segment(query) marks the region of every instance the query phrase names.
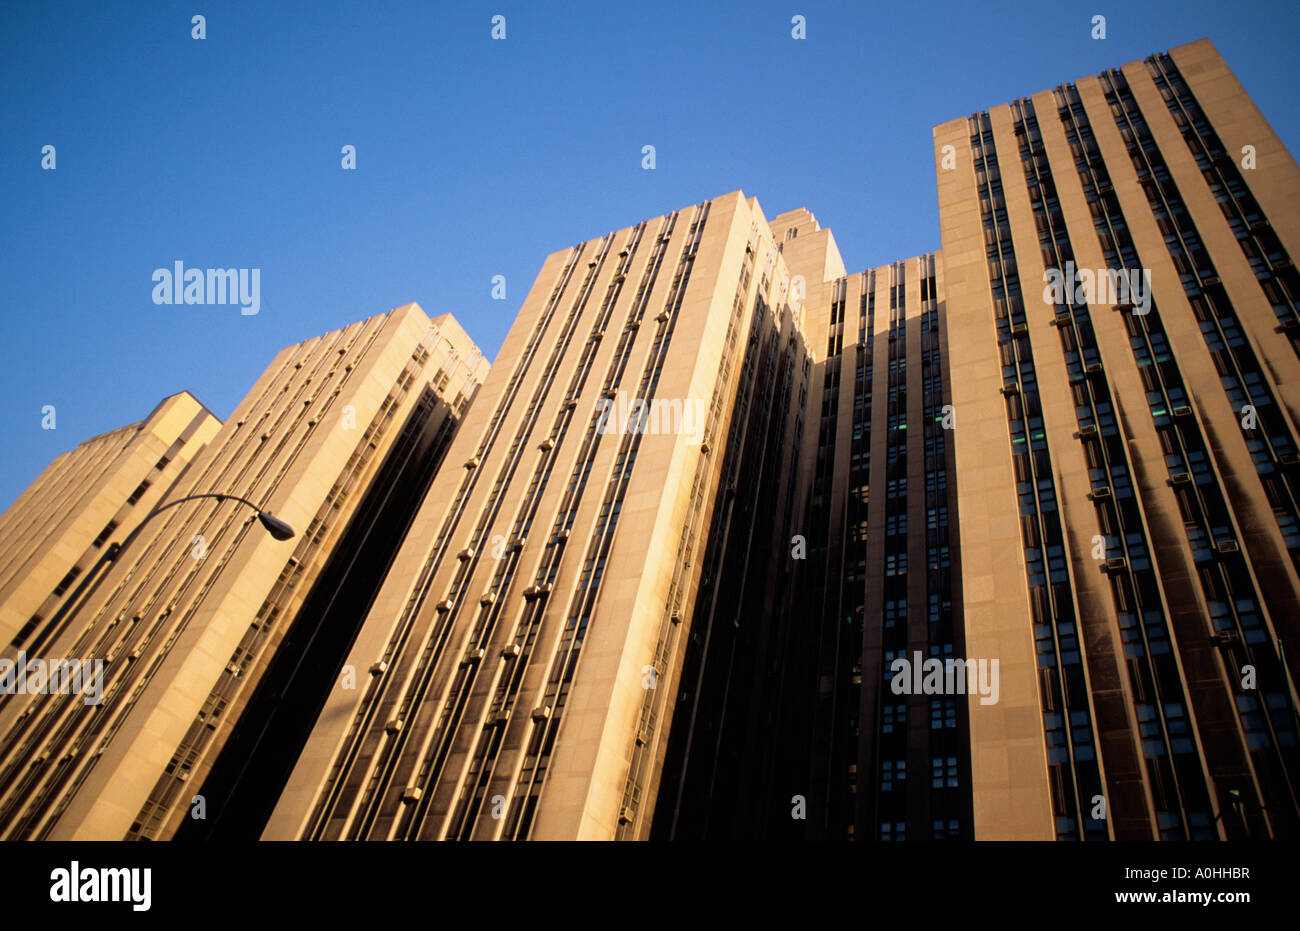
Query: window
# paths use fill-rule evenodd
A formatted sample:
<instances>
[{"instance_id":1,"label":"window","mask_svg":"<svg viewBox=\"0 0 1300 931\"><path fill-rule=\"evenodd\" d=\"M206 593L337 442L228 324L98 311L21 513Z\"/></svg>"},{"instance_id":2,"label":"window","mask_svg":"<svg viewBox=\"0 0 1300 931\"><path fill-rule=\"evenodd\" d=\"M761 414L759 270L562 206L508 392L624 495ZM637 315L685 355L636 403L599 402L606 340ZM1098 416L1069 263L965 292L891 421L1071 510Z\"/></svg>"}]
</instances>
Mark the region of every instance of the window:
<instances>
[{"instance_id":1,"label":"window","mask_svg":"<svg viewBox=\"0 0 1300 931\"><path fill-rule=\"evenodd\" d=\"M99 549L117 527L118 525L116 521L110 521L103 529L97 537L92 541L91 546Z\"/></svg>"},{"instance_id":2,"label":"window","mask_svg":"<svg viewBox=\"0 0 1300 931\"><path fill-rule=\"evenodd\" d=\"M932 788L958 787L957 760L955 756L932 758Z\"/></svg>"},{"instance_id":3,"label":"window","mask_svg":"<svg viewBox=\"0 0 1300 931\"><path fill-rule=\"evenodd\" d=\"M1064 725L1064 718L1060 713L1044 713L1044 727L1048 752L1048 764L1065 763L1069 758L1069 753Z\"/></svg>"},{"instance_id":4,"label":"window","mask_svg":"<svg viewBox=\"0 0 1300 931\"><path fill-rule=\"evenodd\" d=\"M33 615L13 639L11 646L16 647L20 647L40 624L44 619L39 613Z\"/></svg>"},{"instance_id":5,"label":"window","mask_svg":"<svg viewBox=\"0 0 1300 931\"><path fill-rule=\"evenodd\" d=\"M959 821L956 819L950 819L946 821L942 820L937 820L933 821L933 839L940 840L960 837Z\"/></svg>"},{"instance_id":6,"label":"window","mask_svg":"<svg viewBox=\"0 0 1300 931\"><path fill-rule=\"evenodd\" d=\"M951 611L951 599L942 597L939 593L933 593L929 595L928 604L928 623L933 624L938 624L947 619Z\"/></svg>"},{"instance_id":7,"label":"window","mask_svg":"<svg viewBox=\"0 0 1300 931\"><path fill-rule=\"evenodd\" d=\"M1194 749L1188 720L1185 714L1184 706L1179 702L1164 703L1164 709L1167 731L1169 736L1172 752L1176 754L1192 753Z\"/></svg>"},{"instance_id":8,"label":"window","mask_svg":"<svg viewBox=\"0 0 1300 931\"><path fill-rule=\"evenodd\" d=\"M906 839L905 826L905 822L882 822L880 825L880 839L883 841L903 841Z\"/></svg>"},{"instance_id":9,"label":"window","mask_svg":"<svg viewBox=\"0 0 1300 931\"><path fill-rule=\"evenodd\" d=\"M147 491L151 484L148 480L140 483L127 500L127 504L134 505Z\"/></svg>"},{"instance_id":10,"label":"window","mask_svg":"<svg viewBox=\"0 0 1300 931\"><path fill-rule=\"evenodd\" d=\"M882 667L883 677L886 682L891 681L895 674L892 669L893 660L906 657L906 650L886 650L884 653Z\"/></svg>"},{"instance_id":11,"label":"window","mask_svg":"<svg viewBox=\"0 0 1300 931\"><path fill-rule=\"evenodd\" d=\"M900 759L898 760L884 760L881 764L881 779L880 790L884 792L893 791L896 783L905 782L906 774L906 760Z\"/></svg>"},{"instance_id":12,"label":"window","mask_svg":"<svg viewBox=\"0 0 1300 931\"><path fill-rule=\"evenodd\" d=\"M53 594L60 597L71 585L82 570L78 567L73 567L61 580L53 590Z\"/></svg>"},{"instance_id":13,"label":"window","mask_svg":"<svg viewBox=\"0 0 1300 931\"><path fill-rule=\"evenodd\" d=\"M957 724L957 709L955 699L949 698L933 699L930 704L930 729L956 728Z\"/></svg>"},{"instance_id":14,"label":"window","mask_svg":"<svg viewBox=\"0 0 1300 931\"><path fill-rule=\"evenodd\" d=\"M928 568L932 571L936 571L949 568L950 564L949 546L929 547L927 553Z\"/></svg>"},{"instance_id":15,"label":"window","mask_svg":"<svg viewBox=\"0 0 1300 931\"><path fill-rule=\"evenodd\" d=\"M1161 729L1159 724L1154 706L1147 704L1139 704L1137 708L1139 725L1139 733L1142 741L1143 754L1148 757L1158 757L1164 755L1164 746L1160 736ZM1242 696L1238 696L1239 705Z\"/></svg>"},{"instance_id":16,"label":"window","mask_svg":"<svg viewBox=\"0 0 1300 931\"><path fill-rule=\"evenodd\" d=\"M1242 694L1235 697L1245 733L1248 747L1253 750L1269 748L1271 742L1268 733L1266 720L1258 699L1253 695ZM1185 719L1182 723L1184 732L1186 731ZM1177 706L1181 716L1181 706Z\"/></svg>"}]
</instances>

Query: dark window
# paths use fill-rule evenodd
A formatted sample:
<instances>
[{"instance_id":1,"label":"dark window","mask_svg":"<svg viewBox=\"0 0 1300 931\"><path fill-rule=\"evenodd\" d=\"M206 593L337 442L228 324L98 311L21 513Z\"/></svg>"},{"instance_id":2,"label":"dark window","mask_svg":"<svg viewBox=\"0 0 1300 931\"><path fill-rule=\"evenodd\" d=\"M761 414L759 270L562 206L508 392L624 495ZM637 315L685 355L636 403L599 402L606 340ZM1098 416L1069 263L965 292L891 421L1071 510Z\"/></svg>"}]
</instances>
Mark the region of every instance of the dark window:
<instances>
[{"instance_id":1,"label":"dark window","mask_svg":"<svg viewBox=\"0 0 1300 931\"><path fill-rule=\"evenodd\" d=\"M110 535L111 535L118 525L116 521L110 521L103 529L97 537L92 541L91 546L95 548L100 548Z\"/></svg>"},{"instance_id":2,"label":"dark window","mask_svg":"<svg viewBox=\"0 0 1300 931\"><path fill-rule=\"evenodd\" d=\"M61 596L71 585L81 571L79 567L73 567L63 578L58 584L53 591L54 595Z\"/></svg>"}]
</instances>

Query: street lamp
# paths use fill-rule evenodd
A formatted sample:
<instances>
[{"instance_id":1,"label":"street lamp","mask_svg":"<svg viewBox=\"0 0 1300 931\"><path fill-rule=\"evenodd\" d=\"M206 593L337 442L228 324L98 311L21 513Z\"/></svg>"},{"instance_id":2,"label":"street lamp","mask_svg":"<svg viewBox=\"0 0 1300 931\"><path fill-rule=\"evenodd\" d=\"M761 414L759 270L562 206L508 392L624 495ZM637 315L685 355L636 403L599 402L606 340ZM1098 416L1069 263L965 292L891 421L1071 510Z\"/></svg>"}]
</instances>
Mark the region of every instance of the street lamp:
<instances>
[{"instance_id":1,"label":"street lamp","mask_svg":"<svg viewBox=\"0 0 1300 931\"><path fill-rule=\"evenodd\" d=\"M275 540L284 541L293 537L296 533L290 525L266 511L260 511L256 514L260 522Z\"/></svg>"},{"instance_id":2,"label":"street lamp","mask_svg":"<svg viewBox=\"0 0 1300 931\"><path fill-rule=\"evenodd\" d=\"M241 497L222 493L204 493L187 496L155 507L125 538L121 543L111 543L100 558L52 618L47 639L54 638L62 634L62 626L86 593L89 586L100 578L106 566L116 561L120 555L135 539L149 521L163 511L192 500L207 498L214 498L220 502L228 499L239 502L253 509L260 523L275 540L284 541L292 538L296 534L291 526L268 511Z\"/></svg>"}]
</instances>

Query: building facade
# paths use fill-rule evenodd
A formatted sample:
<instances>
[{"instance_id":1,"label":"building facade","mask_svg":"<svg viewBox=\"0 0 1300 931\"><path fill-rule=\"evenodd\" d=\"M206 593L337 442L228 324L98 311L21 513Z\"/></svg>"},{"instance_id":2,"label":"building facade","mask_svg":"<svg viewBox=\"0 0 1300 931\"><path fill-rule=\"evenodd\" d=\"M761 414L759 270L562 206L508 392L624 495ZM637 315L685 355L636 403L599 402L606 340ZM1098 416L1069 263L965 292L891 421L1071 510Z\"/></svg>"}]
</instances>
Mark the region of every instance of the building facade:
<instances>
[{"instance_id":1,"label":"building facade","mask_svg":"<svg viewBox=\"0 0 1300 931\"><path fill-rule=\"evenodd\" d=\"M796 419L792 455L768 476L770 484L740 486L754 496L747 507L773 521L767 534L719 535L710 543L723 551L724 583L739 587L734 596L697 607L687 664L694 681L674 722L668 771L653 836L666 838L922 839L972 836L965 697L894 690L894 662L963 657L959 564L951 443L956 413L947 387L941 256L934 253L847 275L832 236L805 209L779 215L770 222L784 261L803 284L798 310L804 364L793 398L781 395ZM745 592L747 571L769 582ZM789 506L770 511L783 494Z\"/></svg>"},{"instance_id":2,"label":"building facade","mask_svg":"<svg viewBox=\"0 0 1300 931\"><path fill-rule=\"evenodd\" d=\"M970 705L975 837L1050 839L1258 838L1295 835L1298 820L1295 664L1297 659L1296 492L1297 277L1290 258L1300 247L1300 221L1292 207L1300 190L1300 170L1207 40L937 126L934 132L947 295L952 389L961 417L955 436L967 649L1001 659L1002 695L996 706Z\"/></svg>"},{"instance_id":3,"label":"building facade","mask_svg":"<svg viewBox=\"0 0 1300 931\"><path fill-rule=\"evenodd\" d=\"M830 231L803 208L769 218L738 190L567 248L548 256L489 373L455 322L439 317L436 343L413 305L285 351L219 432L188 407L127 463L101 438L49 470L5 518L13 527L78 523L39 552L8 543L6 637L109 659L104 705L83 715L51 698L0 699L0 837L166 837L331 840L573 839L998 840L1265 839L1300 831L1296 648L1300 607L1300 457L1296 429L1300 361L1299 168L1207 40L934 127L941 250L849 274ZM291 557L275 541L243 537L251 519L228 504L196 506L146 538L66 631L47 622L140 469L166 443L188 451L168 494L227 486L306 528ZM59 511L97 469L114 489ZM350 404L364 435L315 429Z\"/></svg>"},{"instance_id":4,"label":"building facade","mask_svg":"<svg viewBox=\"0 0 1300 931\"><path fill-rule=\"evenodd\" d=\"M732 431L746 428L734 402L744 385L759 377L750 343L768 328L794 330L778 320L790 281L756 201L734 192L555 253L547 259L461 432L431 490L347 661L372 673L365 689L334 691L263 836L306 839L579 838L644 837L648 832L696 598L703 583L704 550L726 488L723 462Z\"/></svg>"},{"instance_id":5,"label":"building facade","mask_svg":"<svg viewBox=\"0 0 1300 931\"><path fill-rule=\"evenodd\" d=\"M373 671L366 690L334 692L264 836L278 838L539 838L1190 839L1288 836L1296 830L1296 549L1294 395L1297 358L1295 243L1300 172L1207 41L935 127L942 251L847 275L832 236L804 209L767 219L738 191L550 256L452 455L466 471L440 475L348 662ZM639 398L708 400L704 442L696 449L679 434L601 429L606 404L635 382Z\"/></svg>"},{"instance_id":6,"label":"building facade","mask_svg":"<svg viewBox=\"0 0 1300 931\"><path fill-rule=\"evenodd\" d=\"M26 642L28 655L102 660L102 695L93 705L62 694L4 694L0 699L0 835L5 838L105 839L170 837L185 818L206 819L206 800L195 793L288 630L294 628L302 604L384 462L423 437L437 437L427 455L439 455L488 366L458 324L447 315L432 321L414 303L282 350L232 415L189 462L166 491L167 500L212 492L245 498L299 530L292 544L264 535L249 509L230 500L201 499L163 511L51 629L39 626ZM108 533L115 542L145 515L141 511Z\"/></svg>"},{"instance_id":7,"label":"building facade","mask_svg":"<svg viewBox=\"0 0 1300 931\"><path fill-rule=\"evenodd\" d=\"M196 454L210 441L220 427L220 421L187 392L164 399L143 421L94 437L56 458L0 518L0 643L14 650L28 647L41 648L46 622L56 611L61 598L97 560L110 537L134 515L144 515L159 502Z\"/></svg>"}]
</instances>

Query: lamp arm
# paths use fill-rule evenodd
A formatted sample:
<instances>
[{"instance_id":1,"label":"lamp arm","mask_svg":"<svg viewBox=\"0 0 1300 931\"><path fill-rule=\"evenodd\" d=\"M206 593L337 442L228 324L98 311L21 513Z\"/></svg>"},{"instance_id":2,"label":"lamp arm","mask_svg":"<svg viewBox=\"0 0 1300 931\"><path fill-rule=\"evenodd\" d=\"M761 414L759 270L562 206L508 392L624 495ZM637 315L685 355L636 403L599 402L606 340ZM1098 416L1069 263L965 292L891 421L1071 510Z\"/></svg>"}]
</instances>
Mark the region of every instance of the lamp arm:
<instances>
[{"instance_id":1,"label":"lamp arm","mask_svg":"<svg viewBox=\"0 0 1300 931\"><path fill-rule=\"evenodd\" d=\"M123 550L132 543L151 519L166 510L186 502L198 499L213 498L219 501L233 500L249 506L259 515L263 514L263 509L247 499L226 493L201 493L183 497L155 507L120 543L111 543L100 558L83 578L78 586L61 606L51 620L49 629L53 633L41 639L47 641L62 634L61 628L93 582L97 588L104 566L115 561Z\"/></svg>"}]
</instances>

